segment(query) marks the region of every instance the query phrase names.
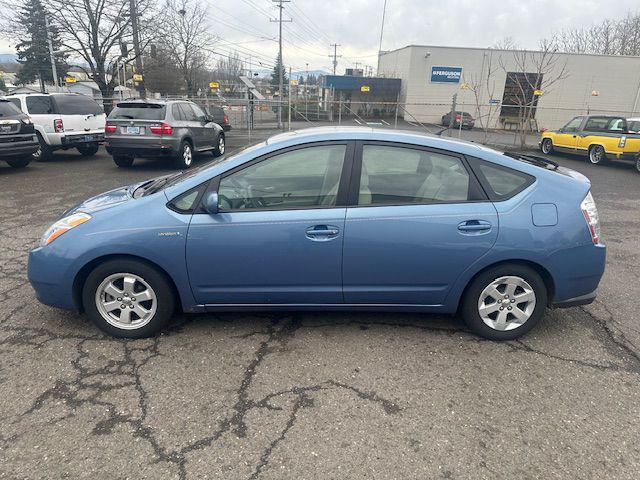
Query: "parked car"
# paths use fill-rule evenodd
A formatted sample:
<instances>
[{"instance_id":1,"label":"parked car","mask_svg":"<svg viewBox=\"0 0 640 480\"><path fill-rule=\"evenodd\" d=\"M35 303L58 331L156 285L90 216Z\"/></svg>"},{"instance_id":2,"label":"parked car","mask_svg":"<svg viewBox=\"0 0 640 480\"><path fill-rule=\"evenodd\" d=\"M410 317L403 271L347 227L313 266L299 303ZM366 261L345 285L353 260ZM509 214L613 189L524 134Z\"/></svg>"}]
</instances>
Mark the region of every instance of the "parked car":
<instances>
[{"instance_id":1,"label":"parked car","mask_svg":"<svg viewBox=\"0 0 640 480\"><path fill-rule=\"evenodd\" d=\"M456 128L460 128L460 121L462 121L462 129L473 129L475 121L471 115L467 112L455 111L455 117L453 120L453 125L451 122L452 112L449 112L442 116L441 123L444 126L452 126Z\"/></svg>"},{"instance_id":2,"label":"parked car","mask_svg":"<svg viewBox=\"0 0 640 480\"><path fill-rule=\"evenodd\" d=\"M194 103L181 100L177 101L133 100L118 103L109 116L105 127L106 135L106 149L113 157L114 162L120 167L130 167L136 157L171 158L179 169L186 169L192 166L194 154L199 153L212 152L215 157L225 153L225 137L222 127L213 121L213 118Z\"/></svg>"},{"instance_id":3,"label":"parked car","mask_svg":"<svg viewBox=\"0 0 640 480\"><path fill-rule=\"evenodd\" d=\"M7 100L0 99L0 159L8 163L11 167L18 168L26 167L30 162L33 154L38 148L38 143L36 139L34 127L28 116L23 113L12 103Z\"/></svg>"},{"instance_id":4,"label":"parked car","mask_svg":"<svg viewBox=\"0 0 640 480\"><path fill-rule=\"evenodd\" d=\"M37 94L15 94L4 97L13 103L25 113L29 115L35 126L36 133L40 148L34 154L34 160L44 160L49 159L54 151L59 149L66 150L75 148L84 156L92 156L96 154L99 148L99 144L104 141L104 129L105 115L101 106L91 97L75 93L65 93Z\"/></svg>"},{"instance_id":5,"label":"parked car","mask_svg":"<svg viewBox=\"0 0 640 480\"><path fill-rule=\"evenodd\" d=\"M592 303L605 266L605 247L601 241L598 214L587 177L539 157L507 155L473 144L418 134L366 128L316 128L278 135L222 161L113 190L71 208L44 233L39 246L29 253L28 276L40 302L62 308L84 310L97 326L114 336L135 338L151 335L166 325L176 308L189 312L228 310L291 309L403 311L453 314L459 311L473 332L491 339L504 340L517 338L538 324L547 307L565 307Z\"/></svg>"},{"instance_id":6,"label":"parked car","mask_svg":"<svg viewBox=\"0 0 640 480\"><path fill-rule=\"evenodd\" d=\"M206 108L206 112L211 116L212 121L216 123L222 127L223 131L227 132L231 130L232 126L230 124L228 116L222 107L215 106L211 106Z\"/></svg>"},{"instance_id":7,"label":"parked car","mask_svg":"<svg viewBox=\"0 0 640 480\"><path fill-rule=\"evenodd\" d=\"M640 173L640 135L630 131L627 121L624 117L614 116L588 115L575 117L560 129L551 131L547 130L542 132L539 147L544 154L550 154L556 151L587 156L592 164L601 164L608 160L634 163L636 168Z\"/></svg>"}]
</instances>

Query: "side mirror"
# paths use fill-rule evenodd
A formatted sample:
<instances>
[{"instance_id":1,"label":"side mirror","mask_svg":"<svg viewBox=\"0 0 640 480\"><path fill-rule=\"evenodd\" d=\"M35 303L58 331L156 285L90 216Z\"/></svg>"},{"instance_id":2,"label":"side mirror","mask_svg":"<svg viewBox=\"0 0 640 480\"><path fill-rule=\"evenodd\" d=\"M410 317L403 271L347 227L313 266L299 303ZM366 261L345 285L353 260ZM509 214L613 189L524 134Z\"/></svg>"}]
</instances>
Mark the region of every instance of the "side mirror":
<instances>
[{"instance_id":1,"label":"side mirror","mask_svg":"<svg viewBox=\"0 0 640 480\"><path fill-rule=\"evenodd\" d=\"M204 210L211 215L215 215L219 213L218 202L218 196L217 192L212 192L205 194L202 203Z\"/></svg>"}]
</instances>

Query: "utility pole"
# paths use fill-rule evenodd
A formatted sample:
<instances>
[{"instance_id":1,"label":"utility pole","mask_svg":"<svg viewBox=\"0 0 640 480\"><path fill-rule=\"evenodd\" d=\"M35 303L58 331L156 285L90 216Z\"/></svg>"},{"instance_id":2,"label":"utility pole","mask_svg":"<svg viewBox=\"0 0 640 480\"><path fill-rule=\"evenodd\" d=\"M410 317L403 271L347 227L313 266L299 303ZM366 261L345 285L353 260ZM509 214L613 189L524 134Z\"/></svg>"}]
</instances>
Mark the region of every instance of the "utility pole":
<instances>
[{"instance_id":1,"label":"utility pole","mask_svg":"<svg viewBox=\"0 0 640 480\"><path fill-rule=\"evenodd\" d=\"M382 47L383 35L385 18L386 12L387 0L384 0L381 27L379 45L378 59L377 72L379 75L380 65L380 59L382 52Z\"/></svg>"},{"instance_id":2,"label":"utility pole","mask_svg":"<svg viewBox=\"0 0 640 480\"><path fill-rule=\"evenodd\" d=\"M46 12L43 12L45 20L45 26L47 38L48 48L50 57L53 79L53 81L57 92L59 86L58 81L57 70L55 62L55 57L53 48L51 32L50 31L50 27L48 19ZM44 94L44 82L41 82L42 88Z\"/></svg>"},{"instance_id":3,"label":"utility pole","mask_svg":"<svg viewBox=\"0 0 640 480\"><path fill-rule=\"evenodd\" d=\"M283 20L283 12L284 8L283 3L289 3L291 0L271 0L278 5L276 5L279 10L279 15L278 19L270 19L271 22L279 22L279 65L277 65L279 70L278 74L279 78L279 93L278 116L278 128L282 128L282 112L283 90L283 73L284 65L282 51L282 22L292 22L293 19Z\"/></svg>"},{"instance_id":4,"label":"utility pole","mask_svg":"<svg viewBox=\"0 0 640 480\"><path fill-rule=\"evenodd\" d=\"M134 52L136 57L136 73L142 76L142 79L139 83L139 91L141 99L146 99L146 94L141 51L139 41L137 11L136 0L130 0L130 17L132 28Z\"/></svg>"},{"instance_id":5,"label":"utility pole","mask_svg":"<svg viewBox=\"0 0 640 480\"><path fill-rule=\"evenodd\" d=\"M330 58L333 57L333 75L337 74L336 73L337 63L337 58L342 57L342 55L337 55L337 47L342 45L335 43L337 44L333 44L329 45L334 48L334 52L333 55L329 55Z\"/></svg>"}]
</instances>

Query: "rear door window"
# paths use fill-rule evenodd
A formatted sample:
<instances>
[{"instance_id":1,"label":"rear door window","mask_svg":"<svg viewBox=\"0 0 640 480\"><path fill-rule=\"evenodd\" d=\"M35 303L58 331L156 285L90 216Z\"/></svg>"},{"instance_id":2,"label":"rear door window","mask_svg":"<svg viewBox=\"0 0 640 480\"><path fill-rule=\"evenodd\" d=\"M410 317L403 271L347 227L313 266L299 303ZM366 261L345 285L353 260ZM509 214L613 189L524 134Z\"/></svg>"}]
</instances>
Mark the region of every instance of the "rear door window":
<instances>
[{"instance_id":1,"label":"rear door window","mask_svg":"<svg viewBox=\"0 0 640 480\"><path fill-rule=\"evenodd\" d=\"M55 113L53 104L50 96L31 95L26 97L26 101L27 109L28 113L33 115L40 114L51 114Z\"/></svg>"},{"instance_id":2,"label":"rear door window","mask_svg":"<svg viewBox=\"0 0 640 480\"><path fill-rule=\"evenodd\" d=\"M86 95L76 94L74 95L57 95L53 98L57 108L57 113L65 115L98 115L103 113L103 108L94 100Z\"/></svg>"},{"instance_id":3,"label":"rear door window","mask_svg":"<svg viewBox=\"0 0 640 480\"><path fill-rule=\"evenodd\" d=\"M110 119L127 119L150 120L162 120L165 118L166 108L164 104L140 103L119 103L112 111L109 116Z\"/></svg>"}]
</instances>

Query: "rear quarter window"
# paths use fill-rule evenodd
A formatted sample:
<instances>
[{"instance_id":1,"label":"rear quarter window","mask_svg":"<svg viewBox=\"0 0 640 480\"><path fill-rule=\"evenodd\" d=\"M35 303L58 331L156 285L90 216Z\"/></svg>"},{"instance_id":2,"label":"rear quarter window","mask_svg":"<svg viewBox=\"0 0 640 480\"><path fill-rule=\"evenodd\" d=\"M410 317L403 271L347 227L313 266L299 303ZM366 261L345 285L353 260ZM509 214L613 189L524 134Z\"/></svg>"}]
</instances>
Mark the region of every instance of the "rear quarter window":
<instances>
[{"instance_id":1,"label":"rear quarter window","mask_svg":"<svg viewBox=\"0 0 640 480\"><path fill-rule=\"evenodd\" d=\"M151 120L165 120L166 109L165 105L158 104L124 103L119 103L112 111L109 116L110 119L128 119Z\"/></svg>"},{"instance_id":2,"label":"rear quarter window","mask_svg":"<svg viewBox=\"0 0 640 480\"><path fill-rule=\"evenodd\" d=\"M475 158L469 158L470 162L473 168L480 180L490 200L495 201L499 201L509 199L522 191L534 182L535 178L532 176L523 172Z\"/></svg>"},{"instance_id":3,"label":"rear quarter window","mask_svg":"<svg viewBox=\"0 0 640 480\"><path fill-rule=\"evenodd\" d=\"M78 95L57 95L54 99L57 109L57 113L65 115L97 115L103 113L103 109L95 100L85 95L76 94Z\"/></svg>"},{"instance_id":4,"label":"rear quarter window","mask_svg":"<svg viewBox=\"0 0 640 480\"><path fill-rule=\"evenodd\" d=\"M55 113L54 108L51 97L47 96L26 96L26 102L27 110L29 114L51 114Z\"/></svg>"}]
</instances>

